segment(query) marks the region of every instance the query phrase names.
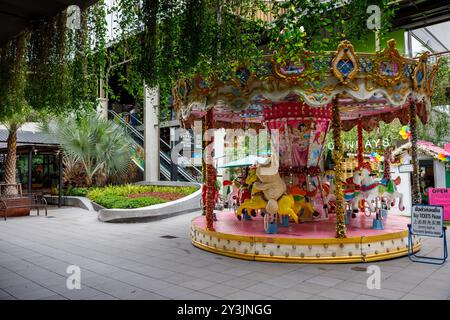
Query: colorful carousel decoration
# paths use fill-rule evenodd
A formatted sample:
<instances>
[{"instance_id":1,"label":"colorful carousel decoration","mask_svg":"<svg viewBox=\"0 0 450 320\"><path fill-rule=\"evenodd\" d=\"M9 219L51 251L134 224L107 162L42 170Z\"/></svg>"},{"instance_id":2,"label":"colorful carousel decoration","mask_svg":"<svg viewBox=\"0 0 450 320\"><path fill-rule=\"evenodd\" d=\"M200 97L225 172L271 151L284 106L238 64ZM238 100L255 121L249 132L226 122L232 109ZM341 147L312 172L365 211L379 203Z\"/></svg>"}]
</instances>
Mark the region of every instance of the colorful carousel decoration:
<instances>
[{"instance_id":1,"label":"colorful carousel decoration","mask_svg":"<svg viewBox=\"0 0 450 320\"><path fill-rule=\"evenodd\" d=\"M204 215L193 219L191 227L192 243L199 248L219 254L251 260L314 263L343 263L376 261L407 255L408 245L407 216L388 214L390 208L395 207L403 211L402 195L396 190L400 179L391 179L389 165L391 156L388 150L384 154L384 175L378 179L372 173L369 165L363 161L362 132L375 129L380 121L388 123L398 118L403 125L409 125L411 133L413 172L413 203L420 202L417 153L416 118L426 123L438 65L430 65L426 52L414 60L401 56L395 47L395 40L390 40L384 50L376 54L356 53L350 41L343 41L334 52L319 54L304 52L295 64L281 64L269 55L253 74L247 67L238 68L233 74L179 81L173 92L176 110L184 126L189 127L197 120L203 120L203 129L242 128L264 129L271 132L271 155L263 162L259 162L249 169L244 182L251 194L235 209L225 209L214 213L216 169L208 160L204 165L205 185ZM358 167L353 177L344 182L342 169L343 147L341 141L341 130L347 131L358 126ZM331 177L324 174L324 146L327 133L333 134L333 173ZM414 251L420 250L420 237L414 237ZM311 74L312 70L326 70ZM214 140L210 135L208 144Z\"/></svg>"}]
</instances>

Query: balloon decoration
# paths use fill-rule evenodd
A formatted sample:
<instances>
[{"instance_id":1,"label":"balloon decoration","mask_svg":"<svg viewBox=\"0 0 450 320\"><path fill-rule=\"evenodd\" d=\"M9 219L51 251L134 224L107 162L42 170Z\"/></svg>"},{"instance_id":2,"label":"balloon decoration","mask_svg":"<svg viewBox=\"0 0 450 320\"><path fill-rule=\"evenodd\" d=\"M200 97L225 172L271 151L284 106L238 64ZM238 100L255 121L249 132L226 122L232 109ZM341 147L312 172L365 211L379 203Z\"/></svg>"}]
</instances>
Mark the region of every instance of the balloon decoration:
<instances>
[{"instance_id":1,"label":"balloon decoration","mask_svg":"<svg viewBox=\"0 0 450 320\"><path fill-rule=\"evenodd\" d=\"M403 140L410 139L411 137L411 131L409 126L403 126L399 132L399 133L401 136Z\"/></svg>"},{"instance_id":2,"label":"balloon decoration","mask_svg":"<svg viewBox=\"0 0 450 320\"><path fill-rule=\"evenodd\" d=\"M371 161L378 163L381 161L381 156L376 152L372 152L369 157L370 158L370 162Z\"/></svg>"},{"instance_id":3,"label":"balloon decoration","mask_svg":"<svg viewBox=\"0 0 450 320\"><path fill-rule=\"evenodd\" d=\"M438 159L441 161L445 162L449 162L450 160L450 155L447 155L447 156L441 153L438 154Z\"/></svg>"}]
</instances>

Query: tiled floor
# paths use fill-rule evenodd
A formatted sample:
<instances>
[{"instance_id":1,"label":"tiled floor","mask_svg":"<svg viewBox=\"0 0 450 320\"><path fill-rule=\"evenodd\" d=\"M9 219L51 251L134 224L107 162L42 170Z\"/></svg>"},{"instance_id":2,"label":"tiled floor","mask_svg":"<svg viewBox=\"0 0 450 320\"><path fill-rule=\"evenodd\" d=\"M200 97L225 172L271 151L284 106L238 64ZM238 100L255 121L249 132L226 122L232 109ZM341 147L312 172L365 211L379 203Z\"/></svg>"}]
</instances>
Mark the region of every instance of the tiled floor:
<instances>
[{"instance_id":1,"label":"tiled floor","mask_svg":"<svg viewBox=\"0 0 450 320\"><path fill-rule=\"evenodd\" d=\"M370 275L354 266L366 267L370 264L323 265L283 264L245 261L204 252L192 246L189 237L190 220L198 214L190 214L159 221L137 224L112 224L99 222L94 213L75 208L50 209L48 218L35 216L10 219L6 222L0 220L0 299L246 299L424 299L450 299L450 263L440 266L413 263L407 258L403 258L376 263L381 269L381 289L368 289L366 283ZM68 290L66 284L69 275L65 272L70 264L81 268L81 289ZM436 254L442 244L440 239L425 238L422 254ZM177 236L173 239L160 238L165 235Z\"/></svg>"}]
</instances>

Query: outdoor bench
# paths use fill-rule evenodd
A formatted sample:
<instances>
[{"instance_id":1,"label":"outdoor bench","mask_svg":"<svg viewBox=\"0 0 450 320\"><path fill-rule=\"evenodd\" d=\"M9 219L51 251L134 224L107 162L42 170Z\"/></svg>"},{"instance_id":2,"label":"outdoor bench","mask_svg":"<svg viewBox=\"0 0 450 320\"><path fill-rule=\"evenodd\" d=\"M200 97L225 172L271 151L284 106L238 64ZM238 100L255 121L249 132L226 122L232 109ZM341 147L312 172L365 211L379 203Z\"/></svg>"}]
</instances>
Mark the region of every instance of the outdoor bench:
<instances>
[{"instance_id":1,"label":"outdoor bench","mask_svg":"<svg viewBox=\"0 0 450 320\"><path fill-rule=\"evenodd\" d=\"M38 217L40 213L40 209L45 209L45 216L47 216L47 202L43 195L39 194L27 194L29 195L17 196L11 196L13 197L4 196L0 197L0 212L3 212L4 219L6 222L8 214L8 210L13 209L24 209L28 208L37 210Z\"/></svg>"}]
</instances>

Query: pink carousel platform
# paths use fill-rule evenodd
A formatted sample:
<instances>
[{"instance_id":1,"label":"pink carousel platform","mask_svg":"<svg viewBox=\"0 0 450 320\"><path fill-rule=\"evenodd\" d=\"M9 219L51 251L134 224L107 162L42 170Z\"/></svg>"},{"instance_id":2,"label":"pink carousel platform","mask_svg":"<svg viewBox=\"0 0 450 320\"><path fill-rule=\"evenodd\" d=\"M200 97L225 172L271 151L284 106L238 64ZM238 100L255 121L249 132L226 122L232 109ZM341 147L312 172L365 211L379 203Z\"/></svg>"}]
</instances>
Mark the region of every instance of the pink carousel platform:
<instances>
[{"instance_id":1,"label":"pink carousel platform","mask_svg":"<svg viewBox=\"0 0 450 320\"><path fill-rule=\"evenodd\" d=\"M360 213L356 218L352 218L347 226L347 238L341 239L335 238L336 224L334 215L327 220L301 223L300 224L290 223L288 227L278 226L278 234L267 234L264 230L263 218L259 216L240 221L236 219L234 212L230 211L216 212L217 220L214 224L215 231L206 231L206 222L204 216L200 216L193 219L191 225L191 233L192 243L197 247L215 253L249 260L277 262L330 263L346 263L367 262L388 259L408 255L408 230L407 225L410 221L409 217L390 215L384 220L384 230L371 229L373 218ZM420 238L413 236L415 252L419 250L421 245Z\"/></svg>"}]
</instances>

